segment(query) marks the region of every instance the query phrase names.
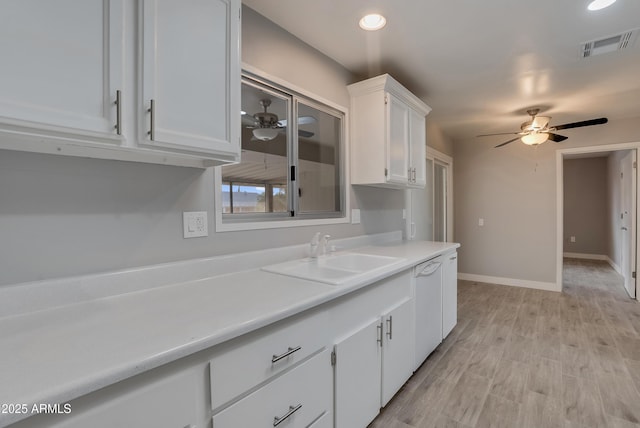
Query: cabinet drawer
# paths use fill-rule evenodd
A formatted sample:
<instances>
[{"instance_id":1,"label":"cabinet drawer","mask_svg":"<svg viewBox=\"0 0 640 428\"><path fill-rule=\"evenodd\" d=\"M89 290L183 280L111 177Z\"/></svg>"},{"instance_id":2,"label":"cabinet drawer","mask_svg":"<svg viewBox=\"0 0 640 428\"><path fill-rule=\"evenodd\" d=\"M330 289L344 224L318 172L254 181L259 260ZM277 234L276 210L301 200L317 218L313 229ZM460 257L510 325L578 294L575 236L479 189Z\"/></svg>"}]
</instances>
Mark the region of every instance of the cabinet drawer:
<instances>
[{"instance_id":1,"label":"cabinet drawer","mask_svg":"<svg viewBox=\"0 0 640 428\"><path fill-rule=\"evenodd\" d=\"M210 360L211 392L212 407L214 411L237 396L249 390L278 373L291 367L319 350L328 343L328 314L324 310L300 317L296 317L239 338L221 349L219 353Z\"/></svg>"},{"instance_id":2,"label":"cabinet drawer","mask_svg":"<svg viewBox=\"0 0 640 428\"><path fill-rule=\"evenodd\" d=\"M331 420L332 388L332 369L329 350L325 350L304 363L259 389L243 399L213 416L213 428L235 428L239 427L270 428L277 426L284 428L308 427L315 420L319 427L326 426L319 422L324 419Z\"/></svg>"}]
</instances>

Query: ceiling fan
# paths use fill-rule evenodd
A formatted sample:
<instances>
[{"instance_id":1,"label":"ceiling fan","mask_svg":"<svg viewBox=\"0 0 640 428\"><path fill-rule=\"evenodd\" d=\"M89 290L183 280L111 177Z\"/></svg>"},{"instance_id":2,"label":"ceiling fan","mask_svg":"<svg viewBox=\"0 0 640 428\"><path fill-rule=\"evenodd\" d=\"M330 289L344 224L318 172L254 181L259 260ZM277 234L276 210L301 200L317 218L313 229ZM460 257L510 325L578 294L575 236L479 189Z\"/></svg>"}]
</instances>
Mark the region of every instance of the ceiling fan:
<instances>
[{"instance_id":1,"label":"ceiling fan","mask_svg":"<svg viewBox=\"0 0 640 428\"><path fill-rule=\"evenodd\" d=\"M534 108L526 111L531 117L531 119L522 123L520 132L504 133L486 134L478 135L478 137L501 135L517 135L519 136L494 147L497 148L504 146L513 142L519 140L528 145L538 145L550 140L556 142L565 141L568 137L554 133L555 131L565 129L604 124L608 122L608 118L600 118L554 126L548 126L552 117L542 116L537 116L541 109Z\"/></svg>"},{"instance_id":2,"label":"ceiling fan","mask_svg":"<svg viewBox=\"0 0 640 428\"><path fill-rule=\"evenodd\" d=\"M250 116L243 113L242 121L245 128L253 129L252 133L254 138L261 141L270 141L277 137L278 133L287 128L287 119L279 119L277 115L267 111L271 103L271 99L261 99L260 104L263 108L263 112L258 112ZM317 120L313 116L300 116L298 119L298 125L313 123ZM298 129L298 134L303 137L309 138L315 134L312 132Z\"/></svg>"}]
</instances>

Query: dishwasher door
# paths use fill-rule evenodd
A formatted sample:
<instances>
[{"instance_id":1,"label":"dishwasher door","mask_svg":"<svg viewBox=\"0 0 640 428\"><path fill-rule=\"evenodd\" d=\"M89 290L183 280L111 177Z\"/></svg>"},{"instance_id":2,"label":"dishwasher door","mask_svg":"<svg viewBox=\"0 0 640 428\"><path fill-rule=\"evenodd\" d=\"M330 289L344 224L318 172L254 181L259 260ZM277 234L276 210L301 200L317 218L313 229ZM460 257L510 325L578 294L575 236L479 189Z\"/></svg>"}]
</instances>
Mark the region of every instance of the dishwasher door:
<instances>
[{"instance_id":1,"label":"dishwasher door","mask_svg":"<svg viewBox=\"0 0 640 428\"><path fill-rule=\"evenodd\" d=\"M440 256L416 266L414 271L415 281L415 317L416 321L415 364L414 370L416 370L442 341L442 257Z\"/></svg>"}]
</instances>

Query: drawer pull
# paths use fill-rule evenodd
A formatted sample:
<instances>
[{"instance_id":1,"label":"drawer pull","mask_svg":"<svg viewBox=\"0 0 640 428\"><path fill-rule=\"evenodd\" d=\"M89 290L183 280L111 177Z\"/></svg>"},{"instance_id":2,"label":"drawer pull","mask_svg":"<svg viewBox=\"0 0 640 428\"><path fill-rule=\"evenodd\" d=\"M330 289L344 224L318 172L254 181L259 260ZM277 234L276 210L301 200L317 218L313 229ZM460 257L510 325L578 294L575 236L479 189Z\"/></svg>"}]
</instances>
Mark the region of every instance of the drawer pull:
<instances>
[{"instance_id":1,"label":"drawer pull","mask_svg":"<svg viewBox=\"0 0 640 428\"><path fill-rule=\"evenodd\" d=\"M391 339L392 341L392 316L388 316L390 317L387 319L388 330L387 335L390 341Z\"/></svg>"},{"instance_id":2,"label":"drawer pull","mask_svg":"<svg viewBox=\"0 0 640 428\"><path fill-rule=\"evenodd\" d=\"M272 363L275 363L285 358L302 349L301 345L296 347L289 347L287 351L284 353L280 355L273 355L272 359Z\"/></svg>"},{"instance_id":3,"label":"drawer pull","mask_svg":"<svg viewBox=\"0 0 640 428\"><path fill-rule=\"evenodd\" d=\"M275 427L277 426L288 418L303 407L301 403L295 406L289 406L289 409L287 413L280 417L274 417L273 426Z\"/></svg>"},{"instance_id":4,"label":"drawer pull","mask_svg":"<svg viewBox=\"0 0 640 428\"><path fill-rule=\"evenodd\" d=\"M383 326L382 322L378 325L377 326L377 332L378 336L377 341L381 348L383 345Z\"/></svg>"}]
</instances>

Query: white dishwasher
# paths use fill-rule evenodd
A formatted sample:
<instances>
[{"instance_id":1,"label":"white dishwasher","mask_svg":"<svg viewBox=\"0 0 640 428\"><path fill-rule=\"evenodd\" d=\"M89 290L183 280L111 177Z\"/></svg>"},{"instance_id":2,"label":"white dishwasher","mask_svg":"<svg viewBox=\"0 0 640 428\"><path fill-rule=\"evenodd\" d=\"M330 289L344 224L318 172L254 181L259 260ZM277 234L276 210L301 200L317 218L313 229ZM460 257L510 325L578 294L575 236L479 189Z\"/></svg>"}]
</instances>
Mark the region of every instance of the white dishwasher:
<instances>
[{"instance_id":1,"label":"white dishwasher","mask_svg":"<svg viewBox=\"0 0 640 428\"><path fill-rule=\"evenodd\" d=\"M415 332L416 336L415 347L415 360L414 371L418 368L435 348L442 342L442 255L419 264L414 268L415 286L415 317L416 323Z\"/></svg>"}]
</instances>

